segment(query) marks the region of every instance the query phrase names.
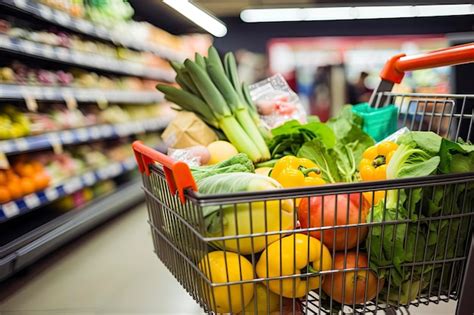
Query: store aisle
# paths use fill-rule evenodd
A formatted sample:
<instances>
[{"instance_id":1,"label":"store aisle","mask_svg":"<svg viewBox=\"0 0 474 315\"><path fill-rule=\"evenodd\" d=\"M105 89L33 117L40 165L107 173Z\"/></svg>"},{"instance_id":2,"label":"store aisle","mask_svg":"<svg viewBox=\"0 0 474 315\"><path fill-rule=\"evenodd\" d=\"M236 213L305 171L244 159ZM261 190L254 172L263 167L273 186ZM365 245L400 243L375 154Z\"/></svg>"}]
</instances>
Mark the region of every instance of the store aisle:
<instances>
[{"instance_id":1,"label":"store aisle","mask_svg":"<svg viewBox=\"0 0 474 315\"><path fill-rule=\"evenodd\" d=\"M49 314L80 315L107 315L117 314L124 315L173 314L201 314L200 309L188 294L178 284L152 251L151 234L146 221L146 209L144 204L134 209L54 253L33 266L28 273L0 285L0 315L45 315Z\"/></svg>"},{"instance_id":2,"label":"store aisle","mask_svg":"<svg viewBox=\"0 0 474 315\"><path fill-rule=\"evenodd\" d=\"M137 207L68 245L37 263L25 274L15 278L0 285L0 315L140 315L163 314L202 314L201 310L188 294L179 285L152 251L151 234L146 221L146 207L142 204ZM411 314L426 315L454 315L455 303L440 303L442 304L410 309Z\"/></svg>"}]
</instances>

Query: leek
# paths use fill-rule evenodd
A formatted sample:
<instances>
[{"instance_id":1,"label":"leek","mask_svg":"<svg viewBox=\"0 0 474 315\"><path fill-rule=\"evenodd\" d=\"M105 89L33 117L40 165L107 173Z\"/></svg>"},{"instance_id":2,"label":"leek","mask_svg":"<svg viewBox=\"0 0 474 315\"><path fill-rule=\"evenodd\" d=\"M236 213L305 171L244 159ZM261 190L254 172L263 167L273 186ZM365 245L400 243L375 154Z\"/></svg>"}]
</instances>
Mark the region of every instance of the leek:
<instances>
[{"instance_id":1,"label":"leek","mask_svg":"<svg viewBox=\"0 0 474 315\"><path fill-rule=\"evenodd\" d=\"M209 57L206 64L206 68L209 75L212 80L225 99L237 119L250 138L255 144L259 150L264 160L268 160L270 157L270 153L266 144L259 130L255 124L255 122L250 115L248 109L248 104L240 98L225 74L223 66L217 52L214 47L210 46L208 53Z\"/></svg>"},{"instance_id":2,"label":"leek","mask_svg":"<svg viewBox=\"0 0 474 315\"><path fill-rule=\"evenodd\" d=\"M156 87L164 94L166 99L177 104L184 110L193 112L209 125L218 130L222 130L226 138L241 152L247 154L252 161L259 162L270 159L270 153L260 130L260 121L256 109L249 96L245 84L241 83L238 77L235 59L232 54L227 54L223 64L215 48L209 47L208 58L196 53L194 62L186 58L185 63L170 62L176 73L176 81L182 89L161 84Z\"/></svg>"}]
</instances>

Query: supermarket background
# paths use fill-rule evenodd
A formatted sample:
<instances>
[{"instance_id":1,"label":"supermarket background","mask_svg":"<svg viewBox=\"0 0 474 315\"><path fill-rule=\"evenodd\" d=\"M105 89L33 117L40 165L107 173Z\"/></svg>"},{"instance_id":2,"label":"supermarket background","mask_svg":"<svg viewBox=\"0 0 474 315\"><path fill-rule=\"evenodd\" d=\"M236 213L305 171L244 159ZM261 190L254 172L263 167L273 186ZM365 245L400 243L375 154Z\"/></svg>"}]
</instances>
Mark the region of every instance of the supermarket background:
<instances>
[{"instance_id":1,"label":"supermarket background","mask_svg":"<svg viewBox=\"0 0 474 315\"><path fill-rule=\"evenodd\" d=\"M199 308L166 270L153 253L139 177L130 144L136 139L165 152L166 148L160 136L175 113L154 86L159 82L173 82L174 76L168 60L182 60L197 52L204 53L212 42L220 52L235 51L238 60L240 77L249 84L280 72L296 92L307 111L325 120L346 104L365 101L378 82L378 74L386 59L400 52L411 54L474 41L474 7L467 4L452 10L432 9L432 16L383 18L245 23L239 14L248 7L309 6L341 5L342 1L194 1L198 5L219 18L222 24L205 21L202 28L179 13L186 12L172 1L144 0L117 1L47 0L0 0L0 168L0 236L0 314L117 314L200 313ZM396 91L431 93L474 93L472 77L474 65L410 72ZM453 304L413 309L413 314L453 314ZM351 6L381 4L375 1L351 2ZM433 4L432 1L409 1L406 5ZM442 4L456 4L453 0Z\"/></svg>"}]
</instances>

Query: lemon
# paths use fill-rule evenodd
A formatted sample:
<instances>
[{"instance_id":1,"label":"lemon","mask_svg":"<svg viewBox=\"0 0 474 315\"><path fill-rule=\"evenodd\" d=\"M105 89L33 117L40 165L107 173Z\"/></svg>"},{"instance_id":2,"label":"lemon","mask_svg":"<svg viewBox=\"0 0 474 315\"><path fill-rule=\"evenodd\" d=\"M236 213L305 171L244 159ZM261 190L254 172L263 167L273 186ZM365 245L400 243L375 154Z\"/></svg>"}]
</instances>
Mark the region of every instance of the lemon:
<instances>
[{"instance_id":1,"label":"lemon","mask_svg":"<svg viewBox=\"0 0 474 315\"><path fill-rule=\"evenodd\" d=\"M226 141L217 141L210 143L207 147L207 148L210 154L210 159L208 163L210 165L218 163L228 159L233 156L237 155L238 153L237 149L230 143Z\"/></svg>"}]
</instances>

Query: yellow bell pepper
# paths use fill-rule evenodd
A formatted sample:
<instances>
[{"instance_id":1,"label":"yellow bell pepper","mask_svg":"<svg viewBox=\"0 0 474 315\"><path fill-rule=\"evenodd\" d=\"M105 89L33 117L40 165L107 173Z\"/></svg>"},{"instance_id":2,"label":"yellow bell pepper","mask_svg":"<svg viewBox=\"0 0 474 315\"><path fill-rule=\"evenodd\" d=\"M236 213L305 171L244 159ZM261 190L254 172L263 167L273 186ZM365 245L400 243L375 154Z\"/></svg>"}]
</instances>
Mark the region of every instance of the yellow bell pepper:
<instances>
[{"instance_id":1,"label":"yellow bell pepper","mask_svg":"<svg viewBox=\"0 0 474 315\"><path fill-rule=\"evenodd\" d=\"M332 265L332 259L329 250L317 239L301 233L297 233L283 238L279 241L270 244L262 254L256 266L256 272L259 278L270 278L295 275L296 277L268 281L269 289L275 293L288 298L297 298L304 297L309 291L317 289L322 282L320 275L311 276L302 278L297 276L303 273L316 273L323 270L330 270ZM264 281L264 284L268 282Z\"/></svg>"},{"instance_id":2,"label":"yellow bell pepper","mask_svg":"<svg viewBox=\"0 0 474 315\"><path fill-rule=\"evenodd\" d=\"M376 145L372 146L366 149L366 150L363 154L362 159L359 165L359 170L360 176L363 181L382 180L386 180L386 168L398 146L396 143L390 141L386 141ZM368 202L376 204L385 197L385 191L376 191L374 192L365 192L364 195Z\"/></svg>"},{"instance_id":3,"label":"yellow bell pepper","mask_svg":"<svg viewBox=\"0 0 474 315\"><path fill-rule=\"evenodd\" d=\"M288 188L307 186L312 186L325 184L325 181L321 177L321 172L318 166L310 160L305 158L298 158L294 156L285 156L276 162L270 176L279 182L283 187Z\"/></svg>"},{"instance_id":4,"label":"yellow bell pepper","mask_svg":"<svg viewBox=\"0 0 474 315\"><path fill-rule=\"evenodd\" d=\"M210 281L215 284L250 280L254 279L253 266L245 257L232 252L216 251L207 254L200 262L198 267ZM239 313L253 299L254 293L254 284L250 282L249 283L217 286L209 286L205 284L204 290L208 292L205 297L212 311L219 313Z\"/></svg>"}]
</instances>

